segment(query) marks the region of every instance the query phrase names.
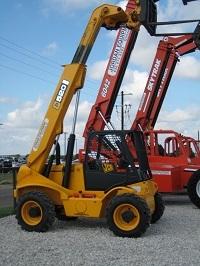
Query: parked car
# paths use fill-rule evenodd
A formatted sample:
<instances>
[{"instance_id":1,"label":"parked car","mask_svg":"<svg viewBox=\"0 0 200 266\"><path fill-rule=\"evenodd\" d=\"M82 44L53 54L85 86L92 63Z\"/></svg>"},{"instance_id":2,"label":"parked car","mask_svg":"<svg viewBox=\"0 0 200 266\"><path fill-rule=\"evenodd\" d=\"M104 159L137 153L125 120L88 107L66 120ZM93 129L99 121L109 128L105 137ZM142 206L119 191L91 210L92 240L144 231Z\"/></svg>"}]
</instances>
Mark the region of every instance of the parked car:
<instances>
[{"instance_id":1,"label":"parked car","mask_svg":"<svg viewBox=\"0 0 200 266\"><path fill-rule=\"evenodd\" d=\"M7 173L11 170L12 166L12 160L10 159L0 159L0 172L3 173Z\"/></svg>"}]
</instances>

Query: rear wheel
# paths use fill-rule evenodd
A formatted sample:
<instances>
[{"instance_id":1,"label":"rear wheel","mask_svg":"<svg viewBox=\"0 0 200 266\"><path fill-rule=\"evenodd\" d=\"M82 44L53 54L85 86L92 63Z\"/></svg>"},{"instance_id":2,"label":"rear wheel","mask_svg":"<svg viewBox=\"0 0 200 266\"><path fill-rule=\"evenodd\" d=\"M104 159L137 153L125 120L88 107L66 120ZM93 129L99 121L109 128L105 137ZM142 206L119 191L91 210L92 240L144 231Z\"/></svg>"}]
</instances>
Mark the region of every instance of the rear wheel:
<instances>
[{"instance_id":1,"label":"rear wheel","mask_svg":"<svg viewBox=\"0 0 200 266\"><path fill-rule=\"evenodd\" d=\"M22 227L22 229L29 231L44 232L48 230L52 225L55 219L55 209L53 204L47 196L43 193L34 191L35 192L29 192L25 194L20 197L17 203L16 210L16 219L18 220L18 224Z\"/></svg>"},{"instance_id":2,"label":"rear wheel","mask_svg":"<svg viewBox=\"0 0 200 266\"><path fill-rule=\"evenodd\" d=\"M151 223L156 223L162 216L164 212L165 207L164 204L161 194L157 192L154 197L155 203L155 209L152 215L151 219Z\"/></svg>"},{"instance_id":3,"label":"rear wheel","mask_svg":"<svg viewBox=\"0 0 200 266\"><path fill-rule=\"evenodd\" d=\"M118 196L114 197L110 202L107 208L106 215L109 228L115 235L125 237L138 237L142 235L150 225L150 211L145 201L141 198L137 196L130 194L125 194Z\"/></svg>"},{"instance_id":4,"label":"rear wheel","mask_svg":"<svg viewBox=\"0 0 200 266\"><path fill-rule=\"evenodd\" d=\"M193 204L195 204L199 209L200 207L200 170L197 170L191 177L187 185L187 189L189 197Z\"/></svg>"}]
</instances>

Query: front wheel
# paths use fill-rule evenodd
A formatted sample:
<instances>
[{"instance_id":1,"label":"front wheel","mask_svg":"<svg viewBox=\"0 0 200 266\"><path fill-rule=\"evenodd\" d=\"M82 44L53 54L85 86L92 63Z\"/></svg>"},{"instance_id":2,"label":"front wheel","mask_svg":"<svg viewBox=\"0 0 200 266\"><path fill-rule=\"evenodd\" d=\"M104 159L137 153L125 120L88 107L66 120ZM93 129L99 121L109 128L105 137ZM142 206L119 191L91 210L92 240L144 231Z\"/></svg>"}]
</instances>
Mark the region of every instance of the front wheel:
<instances>
[{"instance_id":1,"label":"front wheel","mask_svg":"<svg viewBox=\"0 0 200 266\"><path fill-rule=\"evenodd\" d=\"M29 231L44 232L48 230L52 225L55 219L55 208L53 204L49 198L44 193L35 191L33 191L25 194L20 197L17 203L16 210L16 218L18 221L18 223L24 230Z\"/></svg>"},{"instance_id":2,"label":"front wheel","mask_svg":"<svg viewBox=\"0 0 200 266\"><path fill-rule=\"evenodd\" d=\"M110 202L108 206L106 211L106 215L107 221L109 228L115 235L123 237L138 237L142 235L146 231L150 224L150 211L145 201L141 198L132 194L127 193L119 196L115 196Z\"/></svg>"},{"instance_id":3,"label":"front wheel","mask_svg":"<svg viewBox=\"0 0 200 266\"><path fill-rule=\"evenodd\" d=\"M189 197L193 204L195 204L199 209L200 207L200 170L197 170L191 177L187 185L187 190Z\"/></svg>"},{"instance_id":4,"label":"front wheel","mask_svg":"<svg viewBox=\"0 0 200 266\"><path fill-rule=\"evenodd\" d=\"M165 207L164 204L161 194L157 192L154 197L155 203L155 209L153 213L151 218L151 222L152 224L157 222L162 216L164 212Z\"/></svg>"}]
</instances>

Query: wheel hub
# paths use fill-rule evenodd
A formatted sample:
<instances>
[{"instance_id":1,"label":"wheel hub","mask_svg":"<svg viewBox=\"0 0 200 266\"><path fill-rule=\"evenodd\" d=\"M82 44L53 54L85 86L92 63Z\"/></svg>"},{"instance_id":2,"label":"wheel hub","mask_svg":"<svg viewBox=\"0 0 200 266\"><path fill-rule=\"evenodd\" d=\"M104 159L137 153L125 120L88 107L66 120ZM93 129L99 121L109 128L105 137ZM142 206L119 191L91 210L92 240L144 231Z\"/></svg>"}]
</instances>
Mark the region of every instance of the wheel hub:
<instances>
[{"instance_id":1,"label":"wheel hub","mask_svg":"<svg viewBox=\"0 0 200 266\"><path fill-rule=\"evenodd\" d=\"M43 215L42 207L41 207L39 203L33 200L27 200L23 205L21 209L21 214L23 221L27 224L31 226L35 226L39 224L41 222Z\"/></svg>"},{"instance_id":2,"label":"wheel hub","mask_svg":"<svg viewBox=\"0 0 200 266\"><path fill-rule=\"evenodd\" d=\"M135 216L132 211L128 210L129 211L124 211L121 215L123 220L127 223L131 222Z\"/></svg>"},{"instance_id":3,"label":"wheel hub","mask_svg":"<svg viewBox=\"0 0 200 266\"><path fill-rule=\"evenodd\" d=\"M35 218L41 215L41 212L39 207L32 207L34 208L30 208L29 213L30 217Z\"/></svg>"},{"instance_id":4,"label":"wheel hub","mask_svg":"<svg viewBox=\"0 0 200 266\"><path fill-rule=\"evenodd\" d=\"M129 203L121 203L123 204L119 204L115 209L113 215L114 222L118 228L119 228L124 231L128 231L127 232L135 229L138 225L140 221L140 214L137 208L131 204Z\"/></svg>"}]
</instances>

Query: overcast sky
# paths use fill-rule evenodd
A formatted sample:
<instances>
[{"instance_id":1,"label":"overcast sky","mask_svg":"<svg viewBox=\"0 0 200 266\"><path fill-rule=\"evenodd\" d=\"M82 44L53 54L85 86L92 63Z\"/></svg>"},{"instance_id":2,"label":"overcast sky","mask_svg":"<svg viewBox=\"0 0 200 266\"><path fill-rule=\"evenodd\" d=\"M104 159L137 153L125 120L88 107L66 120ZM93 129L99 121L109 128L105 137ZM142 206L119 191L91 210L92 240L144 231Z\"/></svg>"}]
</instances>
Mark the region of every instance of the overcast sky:
<instances>
[{"instance_id":1,"label":"overcast sky","mask_svg":"<svg viewBox=\"0 0 200 266\"><path fill-rule=\"evenodd\" d=\"M0 124L0 150L0 154L25 154L29 153L49 102L62 70L61 65L70 63L91 13L96 6L106 2L99 0L84 1L80 0L38 0L32 1L20 0L0 0L0 7ZM183 134L197 137L197 133L200 128L200 89L199 85L200 77L200 59L199 51L183 56L177 66L155 128L173 129ZM121 89L126 93L133 93L125 98L125 104L132 104L126 116L125 124L128 129L134 118L148 75L160 38L152 37L141 27L137 42L129 63ZM82 90L77 128L77 146L80 147L82 142L82 133L87 120L90 108L95 101L99 86L103 76L116 33L102 29L88 61L88 68L85 85ZM185 7L180 0L160 0L158 10L158 17L160 21L199 18L200 1L192 2ZM162 28L162 31L193 31L196 24L191 24ZM64 122L64 132L71 133L71 121L73 114L73 101ZM116 127L120 124L119 115L114 107L112 120ZM125 7L126 1L120 1L111 0L106 3L118 4ZM115 104L120 106L120 96Z\"/></svg>"}]
</instances>

